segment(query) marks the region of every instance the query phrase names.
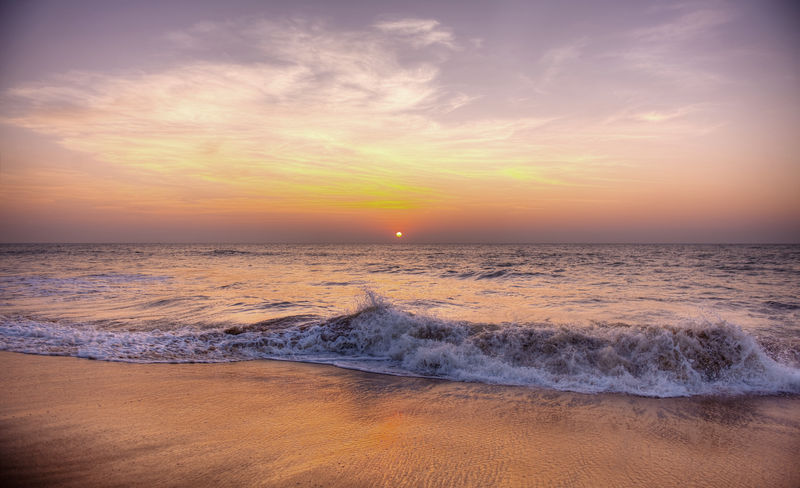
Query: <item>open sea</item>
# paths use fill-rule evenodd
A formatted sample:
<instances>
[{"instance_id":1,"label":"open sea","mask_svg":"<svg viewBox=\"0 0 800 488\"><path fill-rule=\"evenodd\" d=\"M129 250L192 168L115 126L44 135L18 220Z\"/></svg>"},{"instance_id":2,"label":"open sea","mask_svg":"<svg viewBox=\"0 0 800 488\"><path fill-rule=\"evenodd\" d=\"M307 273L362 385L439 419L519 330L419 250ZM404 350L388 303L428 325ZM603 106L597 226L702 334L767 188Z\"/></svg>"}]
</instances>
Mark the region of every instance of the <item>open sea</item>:
<instances>
[{"instance_id":1,"label":"open sea","mask_svg":"<svg viewBox=\"0 0 800 488\"><path fill-rule=\"evenodd\" d=\"M399 243L392 245L32 245L0 245L0 350L143 363L225 362L264 359L315 362L379 373L585 392L616 392L659 397L703 395L800 394L800 245L412 245Z\"/></svg>"}]
</instances>

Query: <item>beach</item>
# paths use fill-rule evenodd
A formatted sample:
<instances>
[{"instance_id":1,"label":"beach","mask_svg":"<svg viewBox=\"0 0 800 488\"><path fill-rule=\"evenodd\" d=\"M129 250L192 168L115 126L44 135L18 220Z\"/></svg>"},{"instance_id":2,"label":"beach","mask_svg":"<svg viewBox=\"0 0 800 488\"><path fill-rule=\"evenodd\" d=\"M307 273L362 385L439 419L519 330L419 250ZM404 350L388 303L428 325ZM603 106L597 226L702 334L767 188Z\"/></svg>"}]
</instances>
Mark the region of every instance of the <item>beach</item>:
<instances>
[{"instance_id":1,"label":"beach","mask_svg":"<svg viewBox=\"0 0 800 488\"><path fill-rule=\"evenodd\" d=\"M586 394L374 374L322 365L277 361L254 361L219 364L134 364L1 352L0 369L4 393L0 402L0 478L5 486L581 486L799 486L800 400L797 396L652 398L615 394Z\"/></svg>"}]
</instances>

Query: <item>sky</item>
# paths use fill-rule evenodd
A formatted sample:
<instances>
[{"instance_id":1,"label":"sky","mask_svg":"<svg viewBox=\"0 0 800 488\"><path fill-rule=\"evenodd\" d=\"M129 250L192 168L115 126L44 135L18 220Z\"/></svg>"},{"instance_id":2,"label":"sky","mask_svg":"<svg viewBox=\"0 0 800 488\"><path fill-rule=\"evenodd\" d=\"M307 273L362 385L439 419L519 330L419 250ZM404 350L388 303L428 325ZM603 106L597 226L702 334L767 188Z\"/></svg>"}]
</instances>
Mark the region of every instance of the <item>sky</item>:
<instances>
[{"instance_id":1,"label":"sky","mask_svg":"<svg viewBox=\"0 0 800 488\"><path fill-rule=\"evenodd\" d=\"M765 1L328 1L50 1L2 2L0 24L0 242L393 242L401 230L403 242L800 242L800 8L796 2Z\"/></svg>"}]
</instances>

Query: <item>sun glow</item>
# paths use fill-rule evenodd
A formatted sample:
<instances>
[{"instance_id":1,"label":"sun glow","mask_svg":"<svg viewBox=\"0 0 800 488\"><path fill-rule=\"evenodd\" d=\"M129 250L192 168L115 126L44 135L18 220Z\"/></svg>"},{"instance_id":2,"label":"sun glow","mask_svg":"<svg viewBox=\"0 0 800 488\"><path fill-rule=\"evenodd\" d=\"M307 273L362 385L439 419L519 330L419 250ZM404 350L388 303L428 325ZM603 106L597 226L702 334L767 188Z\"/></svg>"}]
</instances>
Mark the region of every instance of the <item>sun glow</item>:
<instances>
[{"instance_id":1,"label":"sun glow","mask_svg":"<svg viewBox=\"0 0 800 488\"><path fill-rule=\"evenodd\" d=\"M397 238L401 238L403 235L403 233L399 231L397 232L395 233L397 234L395 234Z\"/></svg>"}]
</instances>

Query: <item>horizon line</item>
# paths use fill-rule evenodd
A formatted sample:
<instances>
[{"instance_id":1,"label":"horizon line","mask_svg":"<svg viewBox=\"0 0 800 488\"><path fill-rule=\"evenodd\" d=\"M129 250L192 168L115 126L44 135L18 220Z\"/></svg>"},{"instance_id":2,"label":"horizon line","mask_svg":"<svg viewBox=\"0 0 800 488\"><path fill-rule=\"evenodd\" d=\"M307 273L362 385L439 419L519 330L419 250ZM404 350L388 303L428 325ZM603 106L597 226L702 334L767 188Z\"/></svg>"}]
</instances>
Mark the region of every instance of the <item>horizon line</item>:
<instances>
[{"instance_id":1,"label":"horizon line","mask_svg":"<svg viewBox=\"0 0 800 488\"><path fill-rule=\"evenodd\" d=\"M800 242L707 242L690 242L620 241L583 241L493 242L470 241L458 242L402 242L398 240L393 242L387 241L344 241L340 242L280 241L250 241L246 242L228 241L143 241L139 242L121 241L99 241L95 242L69 241L0 241L0 245L499 245L503 246L524 245L736 245L740 246L755 245L800 245Z\"/></svg>"}]
</instances>

